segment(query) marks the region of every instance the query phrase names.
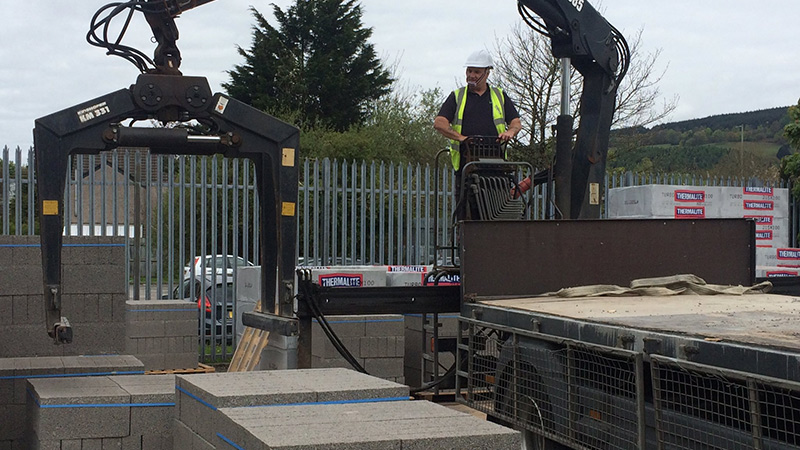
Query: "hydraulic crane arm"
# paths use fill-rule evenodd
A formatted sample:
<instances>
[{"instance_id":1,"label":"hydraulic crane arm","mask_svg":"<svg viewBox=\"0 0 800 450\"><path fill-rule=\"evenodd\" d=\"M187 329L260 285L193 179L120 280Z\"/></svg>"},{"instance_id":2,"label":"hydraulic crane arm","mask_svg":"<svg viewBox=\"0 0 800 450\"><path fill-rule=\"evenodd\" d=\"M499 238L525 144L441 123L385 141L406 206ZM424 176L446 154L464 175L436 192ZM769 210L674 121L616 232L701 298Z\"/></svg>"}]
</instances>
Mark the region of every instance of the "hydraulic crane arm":
<instances>
[{"instance_id":1,"label":"hydraulic crane arm","mask_svg":"<svg viewBox=\"0 0 800 450\"><path fill-rule=\"evenodd\" d=\"M568 58L574 68L584 76L584 84L580 102L580 122L574 146L571 146L572 118L562 114L557 125L558 141L554 175L556 186L556 204L563 218L600 218L599 197L603 190L610 129L616 102L617 89L628 68L630 57L628 45L619 31L609 23L585 0L518 0L518 7L521 15L532 28L550 38L552 54L558 58Z\"/></svg>"},{"instance_id":2,"label":"hydraulic crane arm","mask_svg":"<svg viewBox=\"0 0 800 450\"><path fill-rule=\"evenodd\" d=\"M154 34L154 38L158 44L154 56L154 60L156 67L156 72L169 74L178 71L181 58L176 42L179 36L178 30L173 19L182 12L212 1L214 0L145 0L147 8L143 9L144 14Z\"/></svg>"}]
</instances>

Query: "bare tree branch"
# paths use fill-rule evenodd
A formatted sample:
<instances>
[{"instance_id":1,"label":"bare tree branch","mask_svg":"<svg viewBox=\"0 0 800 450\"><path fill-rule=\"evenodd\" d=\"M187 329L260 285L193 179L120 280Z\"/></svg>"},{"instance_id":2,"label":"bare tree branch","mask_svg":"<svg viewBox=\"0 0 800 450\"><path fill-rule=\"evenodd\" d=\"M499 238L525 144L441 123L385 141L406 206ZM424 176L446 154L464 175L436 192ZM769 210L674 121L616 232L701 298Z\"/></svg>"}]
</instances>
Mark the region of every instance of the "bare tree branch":
<instances>
[{"instance_id":1,"label":"bare tree branch","mask_svg":"<svg viewBox=\"0 0 800 450\"><path fill-rule=\"evenodd\" d=\"M560 64L551 54L549 39L520 23L515 26L509 35L495 41L495 70L493 76L497 84L507 91L516 103L522 117L523 128L513 145L525 159L538 166L547 165L552 157L553 136L550 130L560 112L561 94ZM677 96L659 102L661 95L658 85L667 69L657 73L656 64L661 50L645 55L641 54L642 29L629 38L632 64L619 88L612 128L648 126L667 117L677 106ZM581 93L583 79L574 69L570 78L570 92ZM570 108L579 122L579 95L572 95Z\"/></svg>"}]
</instances>

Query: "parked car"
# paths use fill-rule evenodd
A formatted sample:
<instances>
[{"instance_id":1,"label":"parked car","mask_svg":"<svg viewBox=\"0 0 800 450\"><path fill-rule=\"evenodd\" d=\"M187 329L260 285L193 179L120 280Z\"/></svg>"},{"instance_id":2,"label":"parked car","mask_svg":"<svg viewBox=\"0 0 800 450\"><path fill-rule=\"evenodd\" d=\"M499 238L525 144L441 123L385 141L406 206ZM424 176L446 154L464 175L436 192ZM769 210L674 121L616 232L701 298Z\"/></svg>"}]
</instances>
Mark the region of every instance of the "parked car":
<instances>
[{"instance_id":1,"label":"parked car","mask_svg":"<svg viewBox=\"0 0 800 450\"><path fill-rule=\"evenodd\" d=\"M219 275L214 277L197 275L193 278L189 276L185 277L181 284L172 291L172 298L181 298L196 303L199 314L199 335L204 337L209 343L213 336L218 344L222 341L224 323L224 336L227 344L232 344L234 335L234 289L232 277Z\"/></svg>"},{"instance_id":2,"label":"parked car","mask_svg":"<svg viewBox=\"0 0 800 450\"><path fill-rule=\"evenodd\" d=\"M204 257L200 256L196 256L184 265L184 278L191 277L193 267L195 276L203 273L208 274L216 273L218 276L224 273L228 276L233 276L235 268L240 267L255 266L252 262L248 261L241 257L230 255L208 255Z\"/></svg>"}]
</instances>

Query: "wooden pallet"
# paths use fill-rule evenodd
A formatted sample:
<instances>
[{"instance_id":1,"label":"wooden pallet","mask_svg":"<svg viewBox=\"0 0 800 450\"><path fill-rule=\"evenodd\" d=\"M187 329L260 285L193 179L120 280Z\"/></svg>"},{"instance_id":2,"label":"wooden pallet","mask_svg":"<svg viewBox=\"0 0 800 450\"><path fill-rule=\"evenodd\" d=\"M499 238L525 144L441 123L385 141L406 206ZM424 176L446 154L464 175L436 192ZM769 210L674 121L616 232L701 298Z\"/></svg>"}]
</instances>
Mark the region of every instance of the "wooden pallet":
<instances>
[{"instance_id":1,"label":"wooden pallet","mask_svg":"<svg viewBox=\"0 0 800 450\"><path fill-rule=\"evenodd\" d=\"M260 362L261 354L268 342L269 334L267 331L257 329L250 327L245 327L230 364L228 368L228 372L244 372L256 370ZM255 308L256 312L261 310L261 301L259 300Z\"/></svg>"},{"instance_id":2,"label":"wooden pallet","mask_svg":"<svg viewBox=\"0 0 800 450\"><path fill-rule=\"evenodd\" d=\"M145 374L151 375L164 374L184 374L207 373L211 373L215 372L215 368L211 366L201 363L200 362L197 368L171 369L146 371Z\"/></svg>"}]
</instances>

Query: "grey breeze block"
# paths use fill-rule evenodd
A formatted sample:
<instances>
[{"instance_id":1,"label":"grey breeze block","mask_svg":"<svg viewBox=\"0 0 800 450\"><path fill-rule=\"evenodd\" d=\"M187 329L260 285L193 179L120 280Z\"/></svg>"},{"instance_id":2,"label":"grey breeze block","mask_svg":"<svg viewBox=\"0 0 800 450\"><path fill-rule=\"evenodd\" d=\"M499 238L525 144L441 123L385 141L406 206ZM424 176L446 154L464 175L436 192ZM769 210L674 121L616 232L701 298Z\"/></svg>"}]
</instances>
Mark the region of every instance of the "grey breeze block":
<instances>
[{"instance_id":1,"label":"grey breeze block","mask_svg":"<svg viewBox=\"0 0 800 450\"><path fill-rule=\"evenodd\" d=\"M368 450L449 450L454 448L485 450L517 449L521 447L521 436L518 432L458 411L426 401L395 401L374 403L348 403L247 408L220 408L216 424L215 444L217 448L246 448L250 450L309 450L313 449Z\"/></svg>"},{"instance_id":2,"label":"grey breeze block","mask_svg":"<svg viewBox=\"0 0 800 450\"><path fill-rule=\"evenodd\" d=\"M141 450L152 448L171 448L175 399L175 375L124 375L120 376L109 376L33 379L28 380L28 398L27 407L29 419L27 443L31 448L61 448L79 440L85 449L92 443L106 441L120 444L120 448Z\"/></svg>"},{"instance_id":3,"label":"grey breeze block","mask_svg":"<svg viewBox=\"0 0 800 450\"><path fill-rule=\"evenodd\" d=\"M27 386L27 379L45 379L99 376L118 374L142 374L144 370L143 364L135 357L126 355L116 356L85 356L0 358L0 442L16 442L23 438L28 421L26 403L28 395Z\"/></svg>"},{"instance_id":4,"label":"grey breeze block","mask_svg":"<svg viewBox=\"0 0 800 450\"><path fill-rule=\"evenodd\" d=\"M408 399L409 387L346 369L332 368L328 369L303 369L293 370L177 375L176 419L208 442L213 442L214 431L212 426L219 408L312 403L371 399Z\"/></svg>"}]
</instances>

